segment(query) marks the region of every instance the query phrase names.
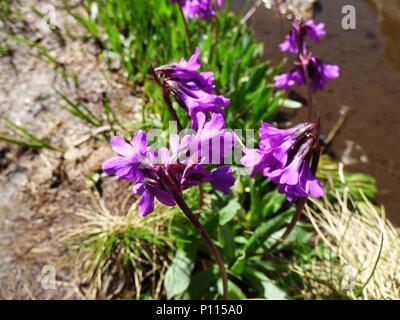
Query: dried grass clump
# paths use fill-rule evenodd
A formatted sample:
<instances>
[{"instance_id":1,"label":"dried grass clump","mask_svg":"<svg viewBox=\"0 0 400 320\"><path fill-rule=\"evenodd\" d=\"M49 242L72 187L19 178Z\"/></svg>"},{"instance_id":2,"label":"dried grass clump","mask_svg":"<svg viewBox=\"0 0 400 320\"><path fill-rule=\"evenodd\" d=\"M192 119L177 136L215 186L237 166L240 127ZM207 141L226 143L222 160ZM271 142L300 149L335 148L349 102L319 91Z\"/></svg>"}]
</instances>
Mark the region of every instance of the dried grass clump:
<instances>
[{"instance_id":1,"label":"dried grass clump","mask_svg":"<svg viewBox=\"0 0 400 320\"><path fill-rule=\"evenodd\" d=\"M167 231L169 220L167 212L157 212L144 219L137 215L137 202L133 203L127 211L122 208L126 206L126 201L120 210L112 212L106 207L102 198L95 196L92 205L77 212L82 221L66 231L63 241L72 246L77 252L75 259L81 291L86 299L100 299L125 298L143 299L162 298L163 278L169 264L168 250L172 246L171 242L167 237Z\"/></svg>"},{"instance_id":2,"label":"dried grass clump","mask_svg":"<svg viewBox=\"0 0 400 320\"><path fill-rule=\"evenodd\" d=\"M320 239L328 250L317 259L306 269L302 266L298 265L293 268L301 275L307 284L303 293L305 298L339 298L362 299L400 299L400 275L399 271L400 257L400 234L386 218L384 208L377 208L362 194L363 201L354 202L346 187L343 193L333 192L333 199L326 197L323 201L311 200L314 205L306 207L306 214L316 229Z\"/></svg>"}]
</instances>

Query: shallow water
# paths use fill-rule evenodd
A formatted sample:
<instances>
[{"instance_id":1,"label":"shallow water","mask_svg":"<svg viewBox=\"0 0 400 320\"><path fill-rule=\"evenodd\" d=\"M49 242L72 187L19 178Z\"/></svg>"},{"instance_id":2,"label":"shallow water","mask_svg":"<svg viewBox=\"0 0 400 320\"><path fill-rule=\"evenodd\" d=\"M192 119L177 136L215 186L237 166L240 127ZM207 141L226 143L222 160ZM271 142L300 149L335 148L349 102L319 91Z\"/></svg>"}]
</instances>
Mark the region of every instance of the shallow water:
<instances>
[{"instance_id":1,"label":"shallow water","mask_svg":"<svg viewBox=\"0 0 400 320\"><path fill-rule=\"evenodd\" d=\"M397 197L400 190L400 42L400 0L322 0L317 7L315 20L326 22L328 35L323 42L313 46L313 51L327 63L339 64L341 68L341 76L339 80L330 83L325 91L315 96L315 104L320 113L325 135L333 127L339 117L340 110L345 106L350 108L347 119L331 146L338 160L345 162L347 170L369 173L377 178L379 189L379 202L385 205L390 219L400 226L400 203ZM265 43L265 57L277 63L284 57L277 48L280 41L279 22L270 11L261 6L248 23L255 31L257 39ZM341 24L342 17L341 8L349 3L357 10L357 30L343 30ZM305 110L297 112L288 112L289 116L295 121L302 120L306 117ZM235 4L236 10L246 1L236 0ZM284 26L285 34L291 26L288 22ZM304 96L304 91L297 91Z\"/></svg>"}]
</instances>

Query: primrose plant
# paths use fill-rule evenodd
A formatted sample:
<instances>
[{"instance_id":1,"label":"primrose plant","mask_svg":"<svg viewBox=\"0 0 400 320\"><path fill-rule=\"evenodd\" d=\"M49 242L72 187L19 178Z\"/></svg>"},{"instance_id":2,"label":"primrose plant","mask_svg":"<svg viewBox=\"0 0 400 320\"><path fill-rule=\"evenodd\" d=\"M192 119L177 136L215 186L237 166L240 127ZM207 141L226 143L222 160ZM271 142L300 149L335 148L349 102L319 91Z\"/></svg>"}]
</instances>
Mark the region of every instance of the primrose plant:
<instances>
[{"instance_id":1,"label":"primrose plant","mask_svg":"<svg viewBox=\"0 0 400 320\"><path fill-rule=\"evenodd\" d=\"M264 122L259 132L260 140L259 149L250 149L244 148L245 155L241 161L244 166L252 168L252 176L259 172L279 186L279 191L285 194L289 202L298 202L296 212L280 242L286 239L299 219L309 196L317 198L322 197L324 193L322 186L315 176L318 166L321 149L319 141L321 129L319 121L313 121L313 92L323 90L328 80L333 80L339 78L339 66L325 64L310 51L307 40L319 41L326 34L325 25L321 23L317 24L312 20L303 21L295 20L289 33L280 47L281 51L296 54L295 66L290 72L275 76L275 88L287 90L296 85L306 85L308 90L308 121L288 129L278 129Z\"/></svg>"},{"instance_id":2,"label":"primrose plant","mask_svg":"<svg viewBox=\"0 0 400 320\"><path fill-rule=\"evenodd\" d=\"M107 160L103 165L103 171L108 174L117 176L121 179L132 181L134 192L141 197L139 204L139 215L146 216L153 212L155 198L165 205L170 206L179 206L199 232L220 267L224 290L224 297L227 298L227 277L223 261L219 252L208 234L183 198L183 191L192 187L199 186L205 183L209 183L216 189L228 194L235 181L232 169L224 165L225 152L229 153L236 143L235 136L225 129L224 109L229 103L229 99L214 94L214 75L210 72L201 73L197 71L200 67L199 51L197 48L194 54L188 61L182 59L180 63L159 67L152 71L157 83L162 87L166 104L172 116L177 122L178 128L183 129L181 125L171 102L170 95L174 96L181 107L185 109L191 118L192 133L181 137L176 134L171 135L169 149L163 148L157 151L148 146L147 136L143 130L135 133L132 143L128 143L121 137L117 136L111 139L111 145L113 150L120 155Z\"/></svg>"},{"instance_id":3,"label":"primrose plant","mask_svg":"<svg viewBox=\"0 0 400 320\"><path fill-rule=\"evenodd\" d=\"M149 145L146 132L140 131L136 132L131 143L118 136L111 138L111 147L119 155L107 160L103 165L103 171L110 175L132 182L134 192L141 197L138 206L140 215L145 217L153 212L155 199L167 206L178 206L198 231L219 266L222 279L225 299L227 298L228 286L227 275L221 255L207 232L184 199L184 191L207 183L227 195L235 181L232 168L226 165L226 159L239 140L237 136L226 128L225 115L231 100L215 93L213 72L200 72L200 51L198 47L190 59L150 69L155 83L162 88L163 97L167 107L180 132L183 128L171 99L173 97L190 119L190 127L181 134L171 134L169 140L169 148L163 147L158 150ZM294 70L276 77L275 84L277 88L287 90L294 85L306 84L310 92L310 109L308 121L287 129L279 129L263 121L259 132L260 140L258 148L247 148L243 145L243 157L240 163L248 168L251 176L261 173L265 177L278 185L279 191L285 194L289 202L297 202L297 211L285 234L289 233L291 227L299 217L309 196L317 198L322 196L324 192L321 184L315 177L320 155L320 121L312 121L311 91L321 90L327 80L338 78L339 70L337 66L325 65L310 52L306 43L307 38L318 41L326 32L323 24L316 25L312 20L304 22L296 21L292 30L281 47L282 51L298 54ZM172 0L179 5L184 16L191 18L198 16L204 20L216 14L216 10L222 7L224 1L198 0L190 0L182 1Z\"/></svg>"}]
</instances>

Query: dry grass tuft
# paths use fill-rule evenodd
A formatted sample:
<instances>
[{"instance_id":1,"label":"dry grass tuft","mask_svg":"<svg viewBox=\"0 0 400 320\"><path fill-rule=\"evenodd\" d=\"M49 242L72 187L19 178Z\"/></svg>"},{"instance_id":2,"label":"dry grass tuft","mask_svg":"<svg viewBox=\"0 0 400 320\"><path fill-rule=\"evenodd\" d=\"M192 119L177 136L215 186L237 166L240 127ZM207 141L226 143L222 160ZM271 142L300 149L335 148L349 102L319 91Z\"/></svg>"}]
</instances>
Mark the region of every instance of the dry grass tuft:
<instances>
[{"instance_id":1,"label":"dry grass tuft","mask_svg":"<svg viewBox=\"0 0 400 320\"><path fill-rule=\"evenodd\" d=\"M305 280L307 284L303 294L305 298L330 298L371 299L400 299L400 275L399 271L400 257L400 234L386 218L384 208L377 208L362 194L363 201L355 202L345 187L344 193L334 192L334 200L326 197L323 201L311 200L314 206L308 206L305 213L314 226L319 236L318 242L322 240L329 253L321 255L320 259L314 260L311 266L307 269L299 265L293 267Z\"/></svg>"},{"instance_id":2,"label":"dry grass tuft","mask_svg":"<svg viewBox=\"0 0 400 320\"><path fill-rule=\"evenodd\" d=\"M83 221L69 229L63 237L63 241L72 246L78 252L75 258L77 271L82 272L78 275L81 289L85 298L92 299L98 298L102 299L121 298L149 299L162 297L163 279L169 263L168 250L172 245L167 236L167 231L169 219L167 212L157 212L144 219L137 215L137 202L133 203L126 212L125 206L130 202L128 197L117 212L111 212L104 203L103 199L98 196L93 195L93 204L89 207L80 210L76 213ZM147 292L146 296L141 294Z\"/></svg>"}]
</instances>

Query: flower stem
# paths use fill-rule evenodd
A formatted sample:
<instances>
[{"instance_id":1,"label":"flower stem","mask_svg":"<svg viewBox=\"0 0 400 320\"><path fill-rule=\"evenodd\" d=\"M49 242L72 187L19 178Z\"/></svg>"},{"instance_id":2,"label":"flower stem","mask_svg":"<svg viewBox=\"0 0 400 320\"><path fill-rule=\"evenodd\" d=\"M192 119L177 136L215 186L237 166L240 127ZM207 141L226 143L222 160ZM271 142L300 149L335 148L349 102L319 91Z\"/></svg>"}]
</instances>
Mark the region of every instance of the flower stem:
<instances>
[{"instance_id":1,"label":"flower stem","mask_svg":"<svg viewBox=\"0 0 400 320\"><path fill-rule=\"evenodd\" d=\"M200 185L199 188L199 208L201 211L204 205L204 192L203 185Z\"/></svg>"},{"instance_id":2,"label":"flower stem","mask_svg":"<svg viewBox=\"0 0 400 320\"><path fill-rule=\"evenodd\" d=\"M173 119L177 124L177 128L180 133L183 129L182 124L181 124L179 119L174 108L173 109L172 103L168 92L163 86L163 97L169 111Z\"/></svg>"},{"instance_id":3,"label":"flower stem","mask_svg":"<svg viewBox=\"0 0 400 320\"><path fill-rule=\"evenodd\" d=\"M291 233L296 225L300 219L301 215L306 203L308 198L303 198L299 200L297 204L296 211L290 223L287 227L285 232L279 240L270 248L270 252L274 251L277 247L277 246L285 241Z\"/></svg>"},{"instance_id":4,"label":"flower stem","mask_svg":"<svg viewBox=\"0 0 400 320\"><path fill-rule=\"evenodd\" d=\"M223 299L226 300L228 299L228 286L227 275L223 261L221 256L217 248L214 244L212 240L209 235L205 229L201 224L195 215L192 211L188 206L181 195L175 195L174 198L177 204L185 214L190 221L196 229L206 244L209 250L214 257L219 267L222 280L223 284Z\"/></svg>"},{"instance_id":5,"label":"flower stem","mask_svg":"<svg viewBox=\"0 0 400 320\"><path fill-rule=\"evenodd\" d=\"M317 171L320 159L321 153L321 148L319 142L318 143L314 152L313 155L311 166L311 171L314 176L315 176Z\"/></svg>"},{"instance_id":6,"label":"flower stem","mask_svg":"<svg viewBox=\"0 0 400 320\"><path fill-rule=\"evenodd\" d=\"M217 49L218 43L218 33L219 35L217 15L216 14L213 18L212 24L213 32L214 30L215 41L212 48L212 63L213 69L216 69L217 65L217 53L218 47Z\"/></svg>"},{"instance_id":7,"label":"flower stem","mask_svg":"<svg viewBox=\"0 0 400 320\"><path fill-rule=\"evenodd\" d=\"M312 121L313 109L313 102L312 89L311 87L309 73L306 66L303 66L304 73L308 92L308 121L310 122Z\"/></svg>"},{"instance_id":8,"label":"flower stem","mask_svg":"<svg viewBox=\"0 0 400 320\"><path fill-rule=\"evenodd\" d=\"M150 70L150 71L154 79L158 85L162 88L163 94L163 98L170 113L173 119L177 124L178 132L182 131L183 128L181 123L173 107L172 103L170 99L169 93L168 91L158 77L157 74L152 66L151 65Z\"/></svg>"},{"instance_id":9,"label":"flower stem","mask_svg":"<svg viewBox=\"0 0 400 320\"><path fill-rule=\"evenodd\" d=\"M193 52L193 48L191 38L191 36L188 23L183 11L181 3L181 1L179 1L178 6L179 6L179 10L184 23L185 31L187 39L190 52Z\"/></svg>"}]
</instances>

